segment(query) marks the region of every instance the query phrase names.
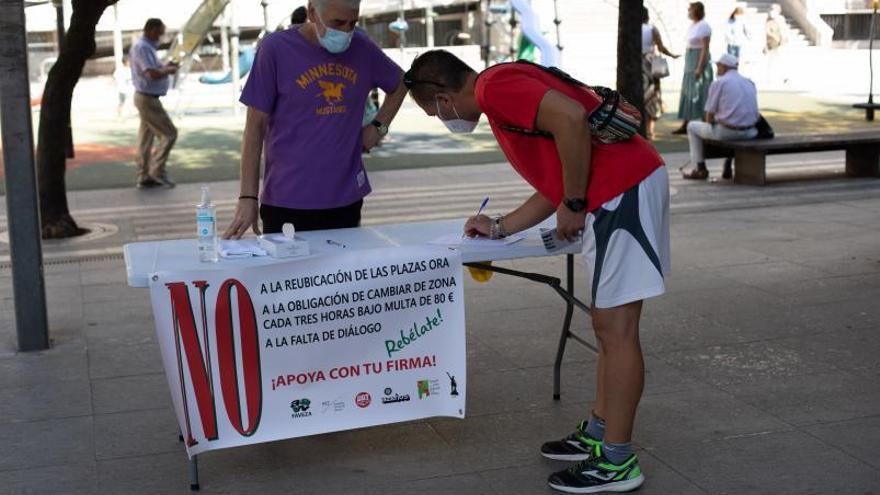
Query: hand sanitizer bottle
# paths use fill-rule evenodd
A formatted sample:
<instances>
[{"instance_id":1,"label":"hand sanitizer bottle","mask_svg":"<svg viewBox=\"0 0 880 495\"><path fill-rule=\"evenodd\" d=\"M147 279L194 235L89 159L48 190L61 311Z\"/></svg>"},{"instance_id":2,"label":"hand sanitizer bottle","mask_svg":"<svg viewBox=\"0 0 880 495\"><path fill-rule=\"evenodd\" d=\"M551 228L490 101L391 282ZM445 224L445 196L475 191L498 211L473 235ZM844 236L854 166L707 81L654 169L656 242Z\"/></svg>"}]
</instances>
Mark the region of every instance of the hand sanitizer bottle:
<instances>
[{"instance_id":1,"label":"hand sanitizer bottle","mask_svg":"<svg viewBox=\"0 0 880 495\"><path fill-rule=\"evenodd\" d=\"M201 201L197 208L196 214L199 258L200 262L218 262L218 242L216 230L216 210L215 205L211 203L209 186L203 186L201 192Z\"/></svg>"}]
</instances>

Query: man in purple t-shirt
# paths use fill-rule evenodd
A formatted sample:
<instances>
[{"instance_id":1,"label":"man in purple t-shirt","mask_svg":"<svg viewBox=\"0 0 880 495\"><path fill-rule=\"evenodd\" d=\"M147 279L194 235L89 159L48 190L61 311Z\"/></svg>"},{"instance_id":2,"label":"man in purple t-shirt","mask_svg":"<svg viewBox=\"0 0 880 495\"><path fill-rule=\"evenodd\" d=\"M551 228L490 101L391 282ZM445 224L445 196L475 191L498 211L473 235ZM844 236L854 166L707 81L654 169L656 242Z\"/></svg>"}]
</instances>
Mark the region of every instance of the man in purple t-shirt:
<instances>
[{"instance_id":1,"label":"man in purple t-shirt","mask_svg":"<svg viewBox=\"0 0 880 495\"><path fill-rule=\"evenodd\" d=\"M363 198L371 191L361 155L375 146L386 133L406 94L401 69L363 34L355 30L359 14L359 0L310 0L308 8L308 22L267 36L261 43L253 66L241 96L241 102L248 106L241 156L241 190L234 220L224 234L224 238L238 238L250 228L259 235L258 212L265 232L279 232L285 222L292 222L298 231L359 226ZM361 127L365 104L371 90L380 87L388 95L372 124ZM262 195L258 200L260 158L266 144L266 162Z\"/></svg>"}]
</instances>

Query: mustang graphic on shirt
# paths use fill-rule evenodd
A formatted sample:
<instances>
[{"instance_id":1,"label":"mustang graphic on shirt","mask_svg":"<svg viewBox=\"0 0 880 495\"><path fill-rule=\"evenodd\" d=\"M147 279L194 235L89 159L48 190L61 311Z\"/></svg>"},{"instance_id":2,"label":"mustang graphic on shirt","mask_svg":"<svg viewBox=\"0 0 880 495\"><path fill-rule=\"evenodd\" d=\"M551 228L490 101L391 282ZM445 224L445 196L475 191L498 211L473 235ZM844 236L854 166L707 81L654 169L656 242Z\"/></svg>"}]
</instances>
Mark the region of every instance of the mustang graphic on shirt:
<instances>
[{"instance_id":1,"label":"mustang graphic on shirt","mask_svg":"<svg viewBox=\"0 0 880 495\"><path fill-rule=\"evenodd\" d=\"M320 80L322 81L318 81L318 85L322 88L322 92L316 95L316 97L324 97L327 104L332 105L338 102L341 102L343 98L342 91L345 87L345 83L336 83Z\"/></svg>"}]
</instances>

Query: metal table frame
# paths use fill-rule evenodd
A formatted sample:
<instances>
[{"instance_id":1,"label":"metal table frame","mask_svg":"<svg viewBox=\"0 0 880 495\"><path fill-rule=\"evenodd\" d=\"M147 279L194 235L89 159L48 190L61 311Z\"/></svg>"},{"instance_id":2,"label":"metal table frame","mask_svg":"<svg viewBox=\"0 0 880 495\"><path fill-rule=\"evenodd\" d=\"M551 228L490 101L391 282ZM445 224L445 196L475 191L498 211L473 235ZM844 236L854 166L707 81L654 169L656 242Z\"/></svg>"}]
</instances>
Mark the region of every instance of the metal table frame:
<instances>
[{"instance_id":1,"label":"metal table frame","mask_svg":"<svg viewBox=\"0 0 880 495\"><path fill-rule=\"evenodd\" d=\"M561 367L568 339L572 339L598 354L598 349L591 343L571 331L571 324L575 307L582 310L587 314L591 314L590 307L575 297L574 292L574 254L566 254L566 287L562 288L562 282L559 278L537 273L527 272L480 263L464 263L465 266L474 267L501 274L523 278L539 283L545 284L552 288L566 303L566 312L557 350L554 366L554 385L553 400L561 400Z\"/></svg>"}]
</instances>

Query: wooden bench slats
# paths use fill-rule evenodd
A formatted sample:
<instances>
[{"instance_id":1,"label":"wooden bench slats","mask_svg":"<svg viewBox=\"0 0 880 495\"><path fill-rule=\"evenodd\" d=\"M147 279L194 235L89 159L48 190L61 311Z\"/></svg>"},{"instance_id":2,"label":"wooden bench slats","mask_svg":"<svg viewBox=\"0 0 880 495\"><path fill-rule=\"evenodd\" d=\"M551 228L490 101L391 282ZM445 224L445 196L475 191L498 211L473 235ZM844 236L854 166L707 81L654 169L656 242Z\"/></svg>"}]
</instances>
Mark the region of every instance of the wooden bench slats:
<instances>
[{"instance_id":1,"label":"wooden bench slats","mask_svg":"<svg viewBox=\"0 0 880 495\"><path fill-rule=\"evenodd\" d=\"M734 182L746 184L763 185L766 181L766 155L775 154L840 150L846 150L846 175L851 176L880 176L880 130L868 129L841 133L777 135L774 139L731 141L705 140L705 158L735 157L735 169Z\"/></svg>"},{"instance_id":2,"label":"wooden bench slats","mask_svg":"<svg viewBox=\"0 0 880 495\"><path fill-rule=\"evenodd\" d=\"M818 148L827 149L843 149L848 145L880 143L880 129L849 133L833 134L779 135L772 139L762 139L738 141L727 141L705 140L706 144L714 147L734 149L744 149L765 150L769 152L796 152L801 150L808 151L814 151Z\"/></svg>"}]
</instances>

